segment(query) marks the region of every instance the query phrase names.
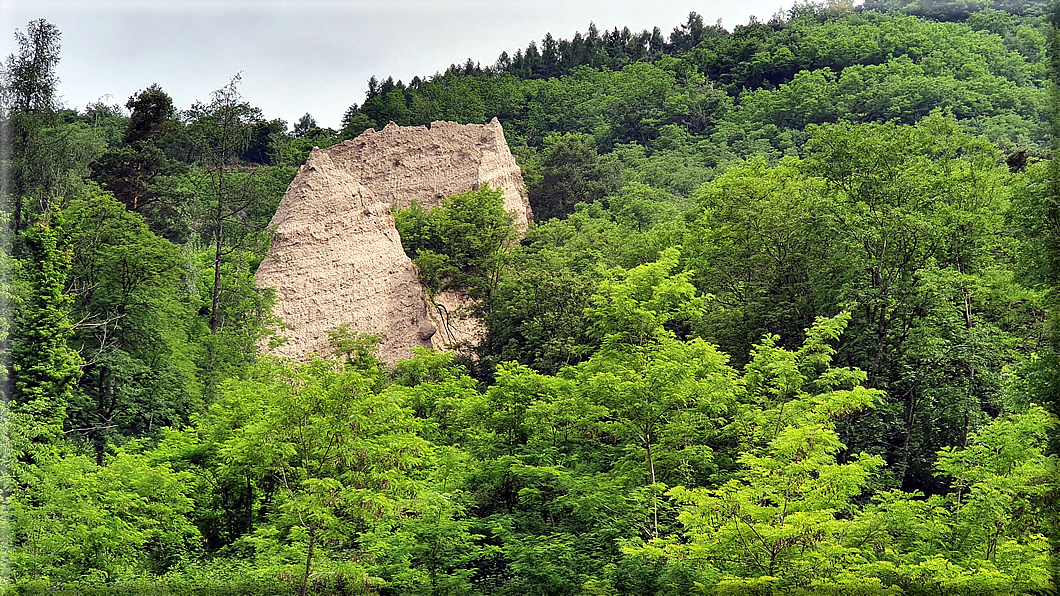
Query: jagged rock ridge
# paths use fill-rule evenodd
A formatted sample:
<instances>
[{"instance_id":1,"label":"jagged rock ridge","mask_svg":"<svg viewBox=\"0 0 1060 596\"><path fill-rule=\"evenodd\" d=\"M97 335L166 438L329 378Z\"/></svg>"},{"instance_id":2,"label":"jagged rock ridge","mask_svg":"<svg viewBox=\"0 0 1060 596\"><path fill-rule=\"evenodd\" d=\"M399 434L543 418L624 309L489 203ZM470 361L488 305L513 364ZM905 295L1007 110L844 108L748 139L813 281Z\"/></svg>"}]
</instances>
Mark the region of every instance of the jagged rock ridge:
<instances>
[{"instance_id":1,"label":"jagged rock ridge","mask_svg":"<svg viewBox=\"0 0 1060 596\"><path fill-rule=\"evenodd\" d=\"M270 352L299 360L311 352L326 353L329 349L327 331L349 322L355 331L383 335L378 355L389 363L409 356L414 345L442 349L455 342L475 338L481 329L475 320L444 316L444 312L454 313L464 303L460 295L445 292L429 303L414 266L402 249L390 206L406 207L415 199L430 207L438 206L443 198L486 184L503 189L505 207L515 214L517 226L525 230L531 216L521 173L506 143L500 123L495 117L488 125L462 125L450 122L435 122L428 127L400 127L392 123L379 132L370 129L353 140L323 150L315 148L287 190L270 224L276 229L271 249L255 274L259 286L277 288L276 312L290 328L281 333L290 339Z\"/></svg>"}]
</instances>

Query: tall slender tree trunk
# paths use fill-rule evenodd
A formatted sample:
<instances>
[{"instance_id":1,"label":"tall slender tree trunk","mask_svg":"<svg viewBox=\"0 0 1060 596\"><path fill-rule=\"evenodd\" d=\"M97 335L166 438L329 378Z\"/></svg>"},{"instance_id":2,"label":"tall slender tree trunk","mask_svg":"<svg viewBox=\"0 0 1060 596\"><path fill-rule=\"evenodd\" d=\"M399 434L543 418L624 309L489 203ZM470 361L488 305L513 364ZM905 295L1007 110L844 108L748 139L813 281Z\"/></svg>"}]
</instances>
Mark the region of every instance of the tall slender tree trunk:
<instances>
[{"instance_id":1,"label":"tall slender tree trunk","mask_svg":"<svg viewBox=\"0 0 1060 596\"><path fill-rule=\"evenodd\" d=\"M653 457L651 445L651 435L650 431L645 434L645 439L647 451L648 463L650 479L654 492L654 485L656 482L656 474L655 474ZM653 537L658 538L658 504L653 491Z\"/></svg>"},{"instance_id":2,"label":"tall slender tree trunk","mask_svg":"<svg viewBox=\"0 0 1060 596\"><path fill-rule=\"evenodd\" d=\"M650 479L651 484L656 484L656 477L654 467L652 451L651 440L650 435L646 435L646 443L648 463Z\"/></svg>"},{"instance_id":3,"label":"tall slender tree trunk","mask_svg":"<svg viewBox=\"0 0 1060 596\"><path fill-rule=\"evenodd\" d=\"M13 228L12 241L17 245L20 241L20 233L24 226L23 216L24 206L24 194L26 190L24 182L25 172L16 173L17 182L12 189L14 193L14 202L12 218L12 230ZM15 146L15 151L20 151L24 152L27 145L28 145L29 131L23 128L19 132L19 143Z\"/></svg>"},{"instance_id":4,"label":"tall slender tree trunk","mask_svg":"<svg viewBox=\"0 0 1060 596\"><path fill-rule=\"evenodd\" d=\"M13 222L12 226L13 234L12 233L13 242L18 242L19 234L23 226L22 216L24 207L23 206L24 201L21 193L16 194L13 209Z\"/></svg>"},{"instance_id":5,"label":"tall slender tree trunk","mask_svg":"<svg viewBox=\"0 0 1060 596\"><path fill-rule=\"evenodd\" d=\"M309 539L307 556L305 566L305 570L300 589L299 596L305 596L307 592L307 587L311 569L311 563L314 552L316 529L312 527L309 531Z\"/></svg>"},{"instance_id":6,"label":"tall slender tree trunk","mask_svg":"<svg viewBox=\"0 0 1060 596\"><path fill-rule=\"evenodd\" d=\"M215 222L216 228L214 234L215 244L214 277L212 292L212 302L210 323L211 335L217 335L220 323L220 302L223 247L223 203L224 181L224 170L222 165L218 172L218 192L215 216Z\"/></svg>"},{"instance_id":7,"label":"tall slender tree trunk","mask_svg":"<svg viewBox=\"0 0 1060 596\"><path fill-rule=\"evenodd\" d=\"M899 488L903 486L910 463L911 435L915 421L919 404L916 394L916 387L908 389L905 407L905 411L903 419L904 425L900 450L900 458L896 468L896 478Z\"/></svg>"}]
</instances>

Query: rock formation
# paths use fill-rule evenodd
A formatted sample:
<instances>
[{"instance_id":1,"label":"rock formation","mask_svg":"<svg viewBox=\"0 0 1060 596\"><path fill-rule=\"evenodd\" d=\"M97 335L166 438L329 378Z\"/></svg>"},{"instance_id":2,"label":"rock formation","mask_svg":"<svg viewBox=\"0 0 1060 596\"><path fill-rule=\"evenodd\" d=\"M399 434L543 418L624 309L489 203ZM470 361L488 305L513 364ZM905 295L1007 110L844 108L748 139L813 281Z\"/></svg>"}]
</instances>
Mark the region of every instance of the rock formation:
<instances>
[{"instance_id":1,"label":"rock formation","mask_svg":"<svg viewBox=\"0 0 1060 596\"><path fill-rule=\"evenodd\" d=\"M382 335L379 357L390 363L409 356L414 345L442 349L456 342L476 338L481 330L476 321L453 316L464 304L460 295L448 291L428 301L414 265L403 251L391 207L405 208L415 199L429 207L438 206L443 198L486 184L503 189L505 208L515 214L517 226L525 230L531 215L520 170L509 150L497 118L485 126L435 122L428 127L399 127L392 123L379 132L370 129L355 139L323 150L315 148L287 190L270 224L276 229L271 249L255 274L259 286L277 288L276 314L290 327L280 333L290 339L271 353L301 360L310 352L328 353L328 331L348 322L358 332Z\"/></svg>"}]
</instances>

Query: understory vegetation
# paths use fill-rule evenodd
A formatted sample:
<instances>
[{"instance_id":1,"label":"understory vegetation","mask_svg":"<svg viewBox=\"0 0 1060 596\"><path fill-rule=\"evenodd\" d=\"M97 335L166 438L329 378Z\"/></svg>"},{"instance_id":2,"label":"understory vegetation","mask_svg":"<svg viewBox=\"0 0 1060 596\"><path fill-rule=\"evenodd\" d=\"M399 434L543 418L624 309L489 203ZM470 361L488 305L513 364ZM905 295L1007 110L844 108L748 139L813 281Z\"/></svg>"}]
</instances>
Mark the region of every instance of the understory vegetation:
<instances>
[{"instance_id":1,"label":"understory vegetation","mask_svg":"<svg viewBox=\"0 0 1060 596\"><path fill-rule=\"evenodd\" d=\"M267 117L240 96L238 77L184 111L156 84L119 105L61 106L55 76L61 32L43 19L29 23L2 69L6 229L0 259L0 301L13 314L0 325L4 401L0 450L0 593L23 594L1043 594L1056 592L1060 533L1057 415L1060 411L1060 179L1053 152L1056 23L1044 2L888 2L797 4L790 12L726 31L693 13L670 33L589 30L568 40L548 36L485 67L469 61L426 79L369 81L364 102L350 106L338 131L318 127L309 113L293 125ZM483 124L498 117L526 181L534 222L518 233L497 189L488 186L393 214L404 245L428 291L466 290L486 328L481 343L448 353L421 350L393 366L376 358L373 338L340 327L331 333L334 351L299 363L263 355L261 347L283 339L271 289L256 287L253 274L271 244L269 220L307 153L387 124L420 125L439 120Z\"/></svg>"}]
</instances>

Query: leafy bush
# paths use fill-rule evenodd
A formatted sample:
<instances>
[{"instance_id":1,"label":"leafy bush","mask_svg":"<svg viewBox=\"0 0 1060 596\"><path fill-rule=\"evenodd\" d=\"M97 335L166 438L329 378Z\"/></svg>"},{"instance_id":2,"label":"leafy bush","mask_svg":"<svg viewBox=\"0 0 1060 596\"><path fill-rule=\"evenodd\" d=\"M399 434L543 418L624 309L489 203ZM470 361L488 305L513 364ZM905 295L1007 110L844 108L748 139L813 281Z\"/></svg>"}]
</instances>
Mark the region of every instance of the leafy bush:
<instances>
[{"instance_id":1,"label":"leafy bush","mask_svg":"<svg viewBox=\"0 0 1060 596\"><path fill-rule=\"evenodd\" d=\"M414 201L407 209L395 211L395 220L404 249L419 269L421 282L433 293L448 289L465 289L473 297L486 297L494 289L508 249L515 239L514 217L504 209L502 191L485 186L444 199L441 206L428 211L421 203Z\"/></svg>"}]
</instances>

